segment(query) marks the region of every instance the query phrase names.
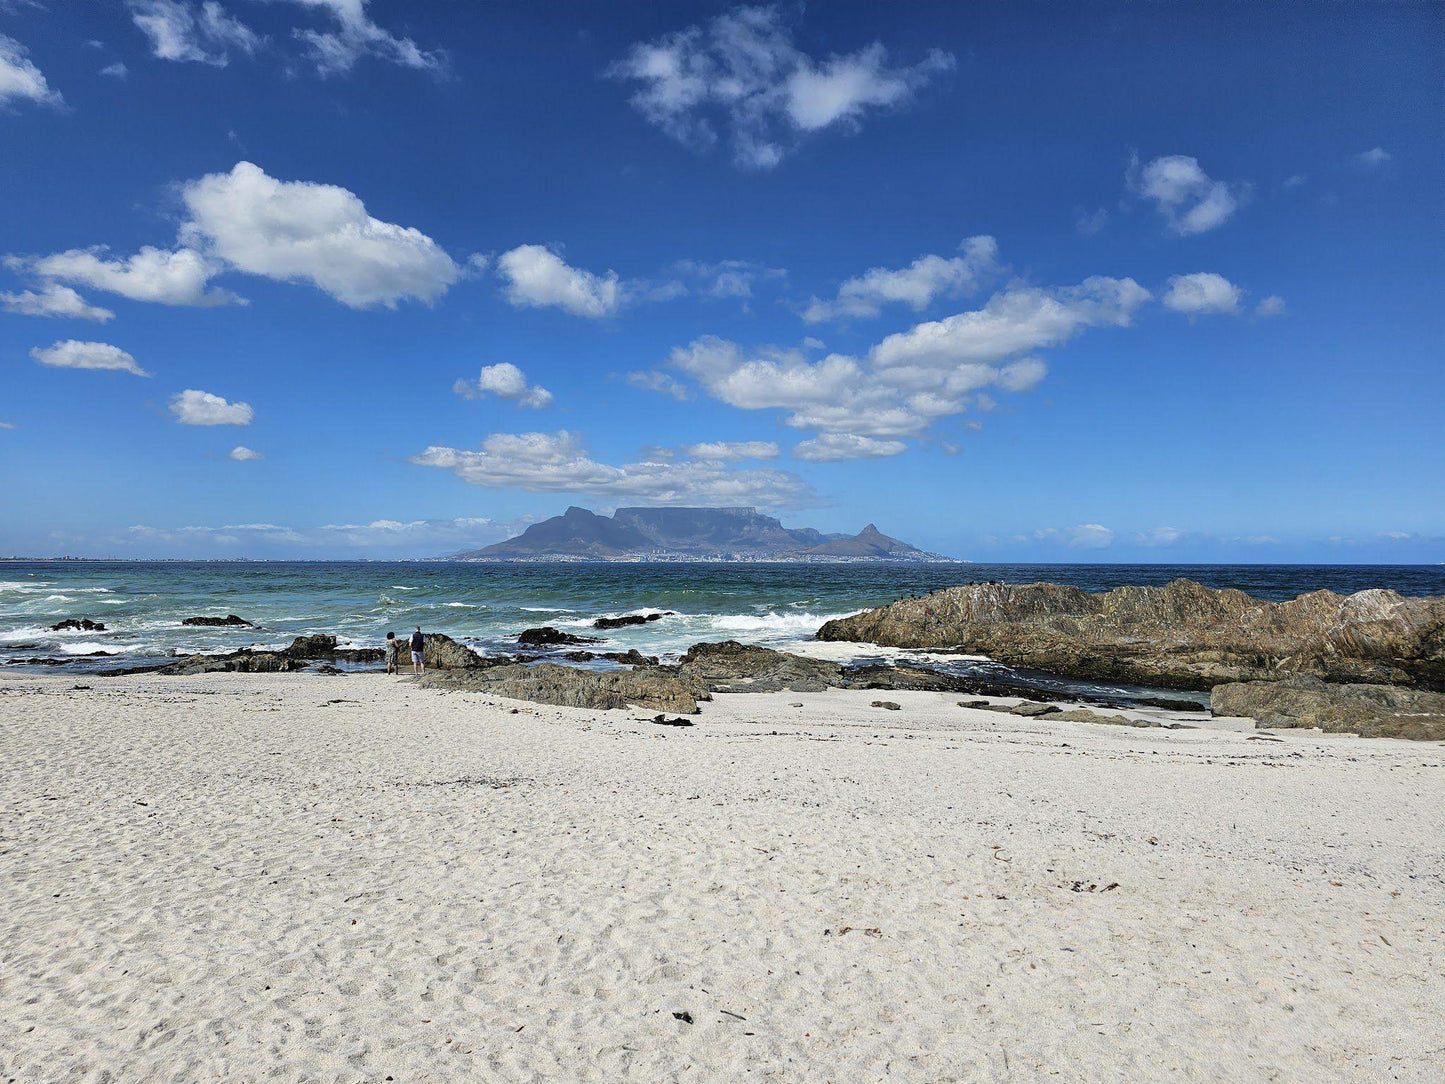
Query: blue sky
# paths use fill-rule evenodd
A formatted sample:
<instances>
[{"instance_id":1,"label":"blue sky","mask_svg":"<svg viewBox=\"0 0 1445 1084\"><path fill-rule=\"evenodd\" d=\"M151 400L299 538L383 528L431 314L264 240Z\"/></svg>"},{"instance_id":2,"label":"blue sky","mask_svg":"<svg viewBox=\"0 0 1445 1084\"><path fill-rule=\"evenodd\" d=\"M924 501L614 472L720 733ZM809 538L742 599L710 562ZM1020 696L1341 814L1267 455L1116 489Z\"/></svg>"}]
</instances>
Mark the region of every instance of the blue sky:
<instances>
[{"instance_id":1,"label":"blue sky","mask_svg":"<svg viewBox=\"0 0 1445 1084\"><path fill-rule=\"evenodd\" d=\"M0 2L0 553L138 556L426 556L493 541L569 505L759 504L792 523L853 532L869 521L918 545L977 560L1445 561L1441 84L1436 50L1445 21L1439 4L834 4L822 5L411 3L360 0Z\"/></svg>"}]
</instances>

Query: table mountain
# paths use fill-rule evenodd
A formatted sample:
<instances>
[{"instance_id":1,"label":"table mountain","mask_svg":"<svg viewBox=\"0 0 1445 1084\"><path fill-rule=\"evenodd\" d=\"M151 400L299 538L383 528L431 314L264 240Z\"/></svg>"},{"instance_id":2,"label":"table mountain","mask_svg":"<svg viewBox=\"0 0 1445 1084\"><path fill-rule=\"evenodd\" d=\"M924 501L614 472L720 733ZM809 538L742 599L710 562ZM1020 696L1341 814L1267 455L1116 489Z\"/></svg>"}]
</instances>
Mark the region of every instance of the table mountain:
<instances>
[{"instance_id":1,"label":"table mountain","mask_svg":"<svg viewBox=\"0 0 1445 1084\"><path fill-rule=\"evenodd\" d=\"M491 546L454 555L456 560L554 560L558 559L747 561L752 560L816 560L822 562L868 560L942 562L949 560L883 534L871 523L856 535L826 534L810 527L791 528L751 507L714 508L694 507L620 507L610 518L575 506L562 515L529 526L521 535Z\"/></svg>"}]
</instances>

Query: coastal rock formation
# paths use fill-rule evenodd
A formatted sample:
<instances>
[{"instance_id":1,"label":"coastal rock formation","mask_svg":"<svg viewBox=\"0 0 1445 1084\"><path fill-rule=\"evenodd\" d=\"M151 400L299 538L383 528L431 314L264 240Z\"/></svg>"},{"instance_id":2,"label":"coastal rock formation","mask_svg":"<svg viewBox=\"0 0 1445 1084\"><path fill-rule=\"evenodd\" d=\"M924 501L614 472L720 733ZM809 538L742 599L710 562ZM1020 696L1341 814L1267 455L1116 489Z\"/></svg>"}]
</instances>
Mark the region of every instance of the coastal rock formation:
<instances>
[{"instance_id":1,"label":"coastal rock formation","mask_svg":"<svg viewBox=\"0 0 1445 1084\"><path fill-rule=\"evenodd\" d=\"M808 658L732 641L717 643L698 643L682 656L679 665L680 673L715 692L773 692L787 690L798 692L814 692L843 685L843 668L836 663Z\"/></svg>"},{"instance_id":2,"label":"coastal rock formation","mask_svg":"<svg viewBox=\"0 0 1445 1084\"><path fill-rule=\"evenodd\" d=\"M672 610L641 615L625 615L618 617L599 617L593 623L594 628L606 630L645 624L656 621L665 616L673 616Z\"/></svg>"},{"instance_id":3,"label":"coastal rock formation","mask_svg":"<svg viewBox=\"0 0 1445 1084\"><path fill-rule=\"evenodd\" d=\"M1445 694L1378 684L1330 684L1313 677L1301 676L1278 681L1232 683L1216 686L1211 693L1211 709L1216 715L1252 717L1259 726L1274 728L1317 727L1328 732L1357 734L1367 737L1391 737L1445 742Z\"/></svg>"},{"instance_id":4,"label":"coastal rock formation","mask_svg":"<svg viewBox=\"0 0 1445 1084\"><path fill-rule=\"evenodd\" d=\"M188 657L157 668L147 668L148 672L155 672L168 675L191 675L220 672L260 673L300 671L307 667L307 663L280 652L255 652L245 650L225 655L200 655Z\"/></svg>"},{"instance_id":5,"label":"coastal rock formation","mask_svg":"<svg viewBox=\"0 0 1445 1084\"><path fill-rule=\"evenodd\" d=\"M556 705L603 710L636 706L678 713L698 713L697 701L710 699L707 690L673 671L658 668L598 672L545 663L530 667L513 664L477 669L427 671L418 681L422 686L442 689L476 691L509 698Z\"/></svg>"},{"instance_id":6,"label":"coastal rock formation","mask_svg":"<svg viewBox=\"0 0 1445 1084\"><path fill-rule=\"evenodd\" d=\"M102 623L94 622L87 618L79 619L72 618L63 620L51 626L49 631L106 631L106 626Z\"/></svg>"},{"instance_id":7,"label":"coastal rock formation","mask_svg":"<svg viewBox=\"0 0 1445 1084\"><path fill-rule=\"evenodd\" d=\"M230 614L224 617L204 616L189 617L182 620L181 624L185 626L202 627L239 627L256 628L254 624L234 614Z\"/></svg>"},{"instance_id":8,"label":"coastal rock formation","mask_svg":"<svg viewBox=\"0 0 1445 1084\"><path fill-rule=\"evenodd\" d=\"M1215 590L1181 578L1161 587L1124 587L1100 594L1048 583L1017 585L990 583L950 588L826 623L817 634L820 640L868 642L898 647L953 648L985 654L1008 665L1070 676L1199 689L1233 681L1270 680L1301 673L1335 681L1445 686L1445 597L1407 597L1379 588L1346 596L1320 590L1277 604L1234 590Z\"/></svg>"},{"instance_id":9,"label":"coastal rock formation","mask_svg":"<svg viewBox=\"0 0 1445 1084\"><path fill-rule=\"evenodd\" d=\"M523 630L517 637L517 643L529 646L574 645L598 642L598 638L582 636L563 632L551 626Z\"/></svg>"}]
</instances>

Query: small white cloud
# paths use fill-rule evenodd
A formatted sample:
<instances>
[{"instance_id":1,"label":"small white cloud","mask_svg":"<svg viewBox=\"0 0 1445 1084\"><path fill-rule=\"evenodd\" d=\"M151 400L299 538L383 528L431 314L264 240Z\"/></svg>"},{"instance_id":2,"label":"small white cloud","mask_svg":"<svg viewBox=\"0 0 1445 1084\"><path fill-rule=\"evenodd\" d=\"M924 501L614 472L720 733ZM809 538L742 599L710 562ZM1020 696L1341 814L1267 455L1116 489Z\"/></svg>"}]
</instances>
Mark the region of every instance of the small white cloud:
<instances>
[{"instance_id":1,"label":"small white cloud","mask_svg":"<svg viewBox=\"0 0 1445 1084\"><path fill-rule=\"evenodd\" d=\"M1034 532L1034 538L1041 541L1061 541L1070 547L1091 549L1106 548L1113 544L1116 536L1114 531L1100 524L1083 524L1070 527L1058 528L1043 528Z\"/></svg>"},{"instance_id":2,"label":"small white cloud","mask_svg":"<svg viewBox=\"0 0 1445 1084\"><path fill-rule=\"evenodd\" d=\"M191 248L168 250L145 246L134 256L112 259L103 245L37 257L8 257L7 266L46 280L76 283L137 301L177 306L210 306L242 302L235 295L222 289L209 287L209 281L223 269Z\"/></svg>"},{"instance_id":3,"label":"small white cloud","mask_svg":"<svg viewBox=\"0 0 1445 1084\"><path fill-rule=\"evenodd\" d=\"M1306 183L1308 179L1306 175L1300 174L1294 174L1287 178L1283 183L1285 188L1290 189L1298 188Z\"/></svg>"},{"instance_id":4,"label":"small white cloud","mask_svg":"<svg viewBox=\"0 0 1445 1084\"><path fill-rule=\"evenodd\" d=\"M1108 210L1101 207L1091 212L1080 210L1076 213L1075 224L1076 230L1082 237L1092 237L1103 231L1107 225L1109 218Z\"/></svg>"},{"instance_id":5,"label":"small white cloud","mask_svg":"<svg viewBox=\"0 0 1445 1084\"><path fill-rule=\"evenodd\" d=\"M8 430L12 430L17 427L12 423L6 422L0 422L0 429Z\"/></svg>"},{"instance_id":6,"label":"small white cloud","mask_svg":"<svg viewBox=\"0 0 1445 1084\"><path fill-rule=\"evenodd\" d=\"M102 67L99 71L99 75L120 79L127 78L128 70L124 63L118 61Z\"/></svg>"},{"instance_id":7,"label":"small white cloud","mask_svg":"<svg viewBox=\"0 0 1445 1084\"><path fill-rule=\"evenodd\" d=\"M692 391L669 374L658 370L648 370L625 373L626 382L632 386L668 395L678 401L687 401L693 398Z\"/></svg>"},{"instance_id":8,"label":"small white cloud","mask_svg":"<svg viewBox=\"0 0 1445 1084\"><path fill-rule=\"evenodd\" d=\"M497 261L497 269L506 281L505 296L516 307L556 307L578 316L597 318L614 314L623 302L623 290L617 274L611 271L601 275L570 266L551 250L541 245L523 245L502 254Z\"/></svg>"},{"instance_id":9,"label":"small white cloud","mask_svg":"<svg viewBox=\"0 0 1445 1084\"><path fill-rule=\"evenodd\" d=\"M1230 314L1238 312L1242 296L1242 290L1217 273L1200 272L1173 276L1168 280L1167 289L1161 300L1163 305L1171 310L1191 316L1214 314Z\"/></svg>"},{"instance_id":10,"label":"small white cloud","mask_svg":"<svg viewBox=\"0 0 1445 1084\"><path fill-rule=\"evenodd\" d=\"M747 459L767 460L777 458L780 453L779 445L770 441L749 441L745 442L705 442L689 445L682 449L685 455L698 459L724 461L735 461Z\"/></svg>"},{"instance_id":11,"label":"small white cloud","mask_svg":"<svg viewBox=\"0 0 1445 1084\"><path fill-rule=\"evenodd\" d=\"M305 43L319 74L327 76L349 72L361 57L375 57L404 67L422 70L439 71L446 67L446 56L439 51L424 51L410 38L395 36L372 21L367 14L367 0L291 0L307 8L324 13L334 21L335 28L331 30L296 29L294 35Z\"/></svg>"},{"instance_id":12,"label":"small white cloud","mask_svg":"<svg viewBox=\"0 0 1445 1084\"><path fill-rule=\"evenodd\" d=\"M793 454L796 458L812 462L832 462L863 458L876 458L896 456L906 451L906 443L896 440L883 440L847 433L830 433L801 442L794 447Z\"/></svg>"},{"instance_id":13,"label":"small white cloud","mask_svg":"<svg viewBox=\"0 0 1445 1084\"><path fill-rule=\"evenodd\" d=\"M154 57L170 61L202 63L217 67L227 66L232 50L251 56L262 44L264 39L238 20L228 15L220 3L213 0L198 3L193 0L127 0L133 22L149 38Z\"/></svg>"},{"instance_id":14,"label":"small white cloud","mask_svg":"<svg viewBox=\"0 0 1445 1084\"><path fill-rule=\"evenodd\" d=\"M64 340L44 348L33 348L30 352L31 357L41 364L49 367L94 370L119 371L146 378L151 375L140 367L131 354L113 345L99 342Z\"/></svg>"},{"instance_id":15,"label":"small white cloud","mask_svg":"<svg viewBox=\"0 0 1445 1084\"><path fill-rule=\"evenodd\" d=\"M261 460L265 458L264 455L247 447L238 445L229 452L229 458L236 461L244 462Z\"/></svg>"},{"instance_id":16,"label":"small white cloud","mask_svg":"<svg viewBox=\"0 0 1445 1084\"><path fill-rule=\"evenodd\" d=\"M1160 526L1141 531L1136 536L1136 540L1139 544L1147 546L1165 546L1173 544L1185 536L1188 532L1178 528L1166 526Z\"/></svg>"},{"instance_id":17,"label":"small white cloud","mask_svg":"<svg viewBox=\"0 0 1445 1084\"><path fill-rule=\"evenodd\" d=\"M344 304L357 309L379 304L390 308L406 298L432 303L460 278L461 269L431 238L419 230L372 218L361 199L343 187L302 181L280 182L252 163L241 161L228 173L211 174L183 185L181 194L191 218L182 228L182 238L193 247L238 270L286 282L308 281Z\"/></svg>"},{"instance_id":18,"label":"small white cloud","mask_svg":"<svg viewBox=\"0 0 1445 1084\"><path fill-rule=\"evenodd\" d=\"M1172 232L1182 236L1195 235L1217 228L1233 216L1248 191L1248 185L1213 180L1203 170L1195 157L1181 155L1159 156L1140 169L1137 159L1132 162L1126 177L1131 190L1154 202Z\"/></svg>"},{"instance_id":19,"label":"small white cloud","mask_svg":"<svg viewBox=\"0 0 1445 1084\"><path fill-rule=\"evenodd\" d=\"M539 409L550 405L553 399L552 393L543 387L529 384L523 372L517 367L509 363L500 363L492 366L483 367L476 382L458 380L454 385L454 392L462 397L472 399L491 395L528 407Z\"/></svg>"},{"instance_id":20,"label":"small white cloud","mask_svg":"<svg viewBox=\"0 0 1445 1084\"><path fill-rule=\"evenodd\" d=\"M960 245L963 255L950 258L933 255L920 256L907 267L895 270L877 267L842 283L835 298L827 302L814 297L800 315L806 322L815 323L842 317L864 318L878 315L886 303L903 303L920 312L939 297L969 294L977 289L982 277L997 270L998 245L993 237L984 235L966 239Z\"/></svg>"},{"instance_id":21,"label":"small white cloud","mask_svg":"<svg viewBox=\"0 0 1445 1084\"><path fill-rule=\"evenodd\" d=\"M1283 298L1277 295L1270 295L1259 302L1255 309L1255 316L1265 318L1282 315L1286 312L1286 304Z\"/></svg>"},{"instance_id":22,"label":"small white cloud","mask_svg":"<svg viewBox=\"0 0 1445 1084\"><path fill-rule=\"evenodd\" d=\"M753 297L755 288L763 283L774 282L786 278L787 270L769 267L753 261L731 259L710 263L692 260L682 260L672 266L671 273L684 279L696 280L696 294L705 299L741 299L745 301ZM663 300L693 292L685 282L673 280L655 285L650 290L651 300Z\"/></svg>"},{"instance_id":23,"label":"small white cloud","mask_svg":"<svg viewBox=\"0 0 1445 1084\"><path fill-rule=\"evenodd\" d=\"M115 314L110 310L87 303L81 295L71 288L52 282L44 285L38 290L27 290L16 293L0 293L0 306L7 312L36 316L83 319L103 323L113 318Z\"/></svg>"},{"instance_id":24,"label":"small white cloud","mask_svg":"<svg viewBox=\"0 0 1445 1084\"><path fill-rule=\"evenodd\" d=\"M1392 160L1393 155L1381 147L1377 146L1355 156L1356 163L1365 169L1373 169L1381 167Z\"/></svg>"},{"instance_id":25,"label":"small white cloud","mask_svg":"<svg viewBox=\"0 0 1445 1084\"><path fill-rule=\"evenodd\" d=\"M28 57L27 49L18 41L0 33L0 110L13 103L23 101L60 107L64 104L62 96L50 87L44 75Z\"/></svg>"},{"instance_id":26,"label":"small white cloud","mask_svg":"<svg viewBox=\"0 0 1445 1084\"><path fill-rule=\"evenodd\" d=\"M707 22L636 45L607 74L638 85L630 103L651 123L682 144L703 150L716 142L719 122L727 129L735 164L746 169L773 169L803 136L826 129L856 130L867 112L908 105L917 90L954 64L952 55L934 49L912 67L891 65L884 47L876 42L851 54L836 54L820 62L798 49L778 7L737 7Z\"/></svg>"},{"instance_id":27,"label":"small white cloud","mask_svg":"<svg viewBox=\"0 0 1445 1084\"><path fill-rule=\"evenodd\" d=\"M197 426L235 425L240 426L249 425L255 415L251 405L243 402L232 403L217 395L194 389L187 389L172 397L169 407L179 424Z\"/></svg>"}]
</instances>

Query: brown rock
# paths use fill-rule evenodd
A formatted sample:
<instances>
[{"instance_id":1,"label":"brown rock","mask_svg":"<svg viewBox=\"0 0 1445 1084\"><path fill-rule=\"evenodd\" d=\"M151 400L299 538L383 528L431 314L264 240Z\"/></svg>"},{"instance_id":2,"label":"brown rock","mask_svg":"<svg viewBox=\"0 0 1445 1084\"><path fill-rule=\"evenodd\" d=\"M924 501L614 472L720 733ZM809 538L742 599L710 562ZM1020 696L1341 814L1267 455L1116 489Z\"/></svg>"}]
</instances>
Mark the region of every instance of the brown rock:
<instances>
[{"instance_id":1,"label":"brown rock","mask_svg":"<svg viewBox=\"0 0 1445 1084\"><path fill-rule=\"evenodd\" d=\"M1367 737L1391 737L1421 740L1445 741L1445 694L1378 684L1329 684L1312 677L1294 677L1280 681L1219 684L1211 692L1211 708L1216 715L1241 716L1255 719L1258 726L1273 728L1317 727L1328 732L1352 733Z\"/></svg>"},{"instance_id":2,"label":"brown rock","mask_svg":"<svg viewBox=\"0 0 1445 1084\"><path fill-rule=\"evenodd\" d=\"M1387 684L1445 684L1445 597L1416 598L1377 588L1345 596L1324 590L1281 603L1266 602L1236 590L1213 590L1181 578L1161 587L1124 587L1100 594L1048 583L1024 585L986 584L950 588L824 624L818 639L860 641L900 647L953 648L982 653L1013 666L1073 676L1200 689L1235 680L1268 680L1299 673L1335 680Z\"/></svg>"}]
</instances>

